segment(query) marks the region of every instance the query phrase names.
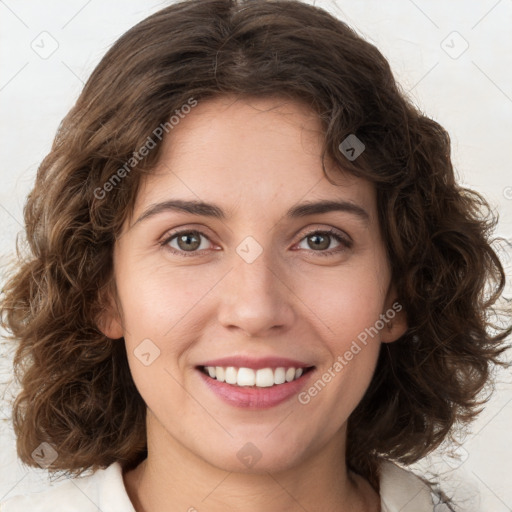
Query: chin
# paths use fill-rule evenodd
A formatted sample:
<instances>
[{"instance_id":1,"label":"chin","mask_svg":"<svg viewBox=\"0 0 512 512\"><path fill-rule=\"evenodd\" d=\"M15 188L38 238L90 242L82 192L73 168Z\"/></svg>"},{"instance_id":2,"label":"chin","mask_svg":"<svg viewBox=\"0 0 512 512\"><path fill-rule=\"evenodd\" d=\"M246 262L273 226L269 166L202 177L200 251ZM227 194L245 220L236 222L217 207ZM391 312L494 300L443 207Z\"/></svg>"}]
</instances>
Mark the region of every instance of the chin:
<instances>
[{"instance_id":1,"label":"chin","mask_svg":"<svg viewBox=\"0 0 512 512\"><path fill-rule=\"evenodd\" d=\"M291 444L285 447L282 443L276 442L270 442L269 439L265 439L265 434L260 437L252 436L253 441L248 440L240 441L234 441L221 452L209 453L204 458L212 465L224 471L247 474L256 474L277 473L289 470L300 463L301 458L305 459L307 454L298 452L297 447L302 443L287 441Z\"/></svg>"}]
</instances>

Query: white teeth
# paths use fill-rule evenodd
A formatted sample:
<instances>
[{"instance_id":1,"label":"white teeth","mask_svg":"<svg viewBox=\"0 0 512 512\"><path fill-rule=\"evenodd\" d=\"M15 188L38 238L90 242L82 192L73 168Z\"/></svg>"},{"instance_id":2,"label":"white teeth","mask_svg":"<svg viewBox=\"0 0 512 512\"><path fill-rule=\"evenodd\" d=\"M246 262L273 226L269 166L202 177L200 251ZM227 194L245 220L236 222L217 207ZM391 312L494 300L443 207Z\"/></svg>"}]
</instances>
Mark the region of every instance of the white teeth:
<instances>
[{"instance_id":1,"label":"white teeth","mask_svg":"<svg viewBox=\"0 0 512 512\"><path fill-rule=\"evenodd\" d=\"M263 369L258 369L256 372L256 387L269 387L274 385L274 371L270 368L265 368Z\"/></svg>"},{"instance_id":2,"label":"white teeth","mask_svg":"<svg viewBox=\"0 0 512 512\"><path fill-rule=\"evenodd\" d=\"M288 368L285 375L285 378L287 382L291 382L295 377L295 368Z\"/></svg>"},{"instance_id":3,"label":"white teeth","mask_svg":"<svg viewBox=\"0 0 512 512\"><path fill-rule=\"evenodd\" d=\"M237 380L236 384L239 386L254 386L256 380L255 373L252 369L246 368L240 368L238 371Z\"/></svg>"},{"instance_id":4,"label":"white teeth","mask_svg":"<svg viewBox=\"0 0 512 512\"><path fill-rule=\"evenodd\" d=\"M286 380L285 375L286 371L284 367L280 367L275 369L274 374L274 383L277 384L281 384L285 382Z\"/></svg>"},{"instance_id":5,"label":"white teeth","mask_svg":"<svg viewBox=\"0 0 512 512\"><path fill-rule=\"evenodd\" d=\"M292 381L299 378L303 373L303 368L295 368L291 367L287 368L282 367L274 368L264 368L256 370L244 367L239 368L233 367L214 367L206 366L205 370L211 378L216 379L221 382L225 382L232 385L243 386L270 387Z\"/></svg>"},{"instance_id":6,"label":"white teeth","mask_svg":"<svg viewBox=\"0 0 512 512\"><path fill-rule=\"evenodd\" d=\"M225 382L229 384L236 384L237 382L237 369L233 367L227 367L225 371Z\"/></svg>"},{"instance_id":7,"label":"white teeth","mask_svg":"<svg viewBox=\"0 0 512 512\"><path fill-rule=\"evenodd\" d=\"M217 366L216 368L215 366L216 378L217 380L221 382L224 382L225 380L225 371L223 367L221 367Z\"/></svg>"}]
</instances>

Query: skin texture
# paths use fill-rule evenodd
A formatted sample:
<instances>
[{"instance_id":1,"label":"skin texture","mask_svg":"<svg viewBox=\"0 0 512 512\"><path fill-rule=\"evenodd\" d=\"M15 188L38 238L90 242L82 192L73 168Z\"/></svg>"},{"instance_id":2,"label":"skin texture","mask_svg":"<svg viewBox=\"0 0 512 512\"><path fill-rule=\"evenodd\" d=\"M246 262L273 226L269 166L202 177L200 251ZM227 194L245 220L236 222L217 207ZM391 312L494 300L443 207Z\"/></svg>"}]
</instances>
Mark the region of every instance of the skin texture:
<instances>
[{"instance_id":1,"label":"skin texture","mask_svg":"<svg viewBox=\"0 0 512 512\"><path fill-rule=\"evenodd\" d=\"M390 280L390 271L378 222L374 185L336 170L329 173L336 186L326 179L321 168L321 126L315 115L299 103L276 98L244 99L224 97L202 102L176 126L165 141L159 165L140 188L133 214L126 222L114 248L114 276L118 293L101 327L110 338L124 338L133 379L147 406L148 459L123 477L136 511L207 510L283 511L322 510L378 511L379 496L364 479L348 471L344 463L347 420L369 386L381 344L394 341L407 329L402 314L398 314L305 406L294 397L266 410L241 409L225 403L208 389L195 366L210 359L234 355L290 357L317 367L309 382L315 382L367 327L374 325L396 300ZM136 222L148 206L171 198L212 202L222 207L228 217L223 220L170 211ZM324 199L344 200L362 207L368 214L367 221L350 212L336 211L292 219L285 218L286 211L299 203ZM161 246L175 228L202 231L201 244L190 257L176 238ZM248 235L256 240L263 252L250 264L235 251ZM134 353L143 339L150 339L161 353L146 367ZM249 441L261 452L261 459L250 468L241 463L236 453ZM311 232L333 229L351 242L350 247L330 237L317 249Z\"/></svg>"}]
</instances>

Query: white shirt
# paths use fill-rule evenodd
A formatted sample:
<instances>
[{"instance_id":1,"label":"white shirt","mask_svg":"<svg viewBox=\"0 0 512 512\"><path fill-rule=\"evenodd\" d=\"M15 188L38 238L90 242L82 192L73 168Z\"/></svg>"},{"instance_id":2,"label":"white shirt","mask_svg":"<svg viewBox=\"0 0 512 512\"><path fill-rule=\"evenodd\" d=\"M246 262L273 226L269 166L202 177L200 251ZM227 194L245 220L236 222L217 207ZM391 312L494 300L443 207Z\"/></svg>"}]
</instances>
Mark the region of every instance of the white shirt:
<instances>
[{"instance_id":1,"label":"white shirt","mask_svg":"<svg viewBox=\"0 0 512 512\"><path fill-rule=\"evenodd\" d=\"M121 465L116 462L105 469L101 469L90 475L67 480L56 484L49 489L39 493L33 493L29 495L14 496L0 503L0 512L99 512L135 512L124 485ZM411 472L404 469L389 461L383 461L381 467L380 492L382 512L445 512L451 510L442 504L435 505L439 501L437 497L423 481Z\"/></svg>"}]
</instances>

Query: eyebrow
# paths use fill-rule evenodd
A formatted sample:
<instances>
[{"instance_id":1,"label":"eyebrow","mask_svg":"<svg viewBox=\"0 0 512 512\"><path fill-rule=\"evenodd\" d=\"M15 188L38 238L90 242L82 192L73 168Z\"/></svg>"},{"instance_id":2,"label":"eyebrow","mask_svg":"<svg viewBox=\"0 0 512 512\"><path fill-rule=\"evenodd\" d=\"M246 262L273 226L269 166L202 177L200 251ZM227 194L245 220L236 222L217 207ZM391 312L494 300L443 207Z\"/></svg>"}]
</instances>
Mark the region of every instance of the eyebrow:
<instances>
[{"instance_id":1,"label":"eyebrow","mask_svg":"<svg viewBox=\"0 0 512 512\"><path fill-rule=\"evenodd\" d=\"M136 221L133 225L164 212L173 211L183 212L199 216L203 216L225 220L227 217L225 212L217 205L200 201L174 199L150 205ZM289 209L286 213L286 217L291 218L300 218L316 214L321 214L336 211L346 212L354 215L367 224L370 217L366 210L360 206L348 201L342 200L321 200L316 202L308 202L297 205Z\"/></svg>"}]
</instances>

